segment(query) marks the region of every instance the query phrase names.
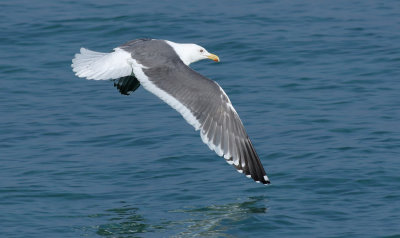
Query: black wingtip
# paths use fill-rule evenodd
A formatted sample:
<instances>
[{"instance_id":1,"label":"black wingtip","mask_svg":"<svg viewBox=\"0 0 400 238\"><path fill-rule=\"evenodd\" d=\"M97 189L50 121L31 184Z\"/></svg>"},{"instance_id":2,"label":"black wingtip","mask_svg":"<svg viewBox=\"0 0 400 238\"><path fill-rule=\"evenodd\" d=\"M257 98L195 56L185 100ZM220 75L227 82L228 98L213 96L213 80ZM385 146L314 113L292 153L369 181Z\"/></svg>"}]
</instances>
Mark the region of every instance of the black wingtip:
<instances>
[{"instance_id":1,"label":"black wingtip","mask_svg":"<svg viewBox=\"0 0 400 238\"><path fill-rule=\"evenodd\" d=\"M256 182L260 183L260 182L264 184L265 185L269 185L270 183L270 181L266 175L264 175L261 180L262 181L257 181L256 179Z\"/></svg>"}]
</instances>

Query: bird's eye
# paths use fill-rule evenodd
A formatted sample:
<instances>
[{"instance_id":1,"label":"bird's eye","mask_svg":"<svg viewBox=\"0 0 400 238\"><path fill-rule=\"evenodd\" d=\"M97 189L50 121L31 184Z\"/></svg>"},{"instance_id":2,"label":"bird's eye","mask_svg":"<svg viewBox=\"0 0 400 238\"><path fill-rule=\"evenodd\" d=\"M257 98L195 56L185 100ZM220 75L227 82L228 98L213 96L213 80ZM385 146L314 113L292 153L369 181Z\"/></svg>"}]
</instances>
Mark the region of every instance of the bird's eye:
<instances>
[{"instance_id":1,"label":"bird's eye","mask_svg":"<svg viewBox=\"0 0 400 238\"><path fill-rule=\"evenodd\" d=\"M200 49L200 52L203 53L205 51L202 49Z\"/></svg>"}]
</instances>

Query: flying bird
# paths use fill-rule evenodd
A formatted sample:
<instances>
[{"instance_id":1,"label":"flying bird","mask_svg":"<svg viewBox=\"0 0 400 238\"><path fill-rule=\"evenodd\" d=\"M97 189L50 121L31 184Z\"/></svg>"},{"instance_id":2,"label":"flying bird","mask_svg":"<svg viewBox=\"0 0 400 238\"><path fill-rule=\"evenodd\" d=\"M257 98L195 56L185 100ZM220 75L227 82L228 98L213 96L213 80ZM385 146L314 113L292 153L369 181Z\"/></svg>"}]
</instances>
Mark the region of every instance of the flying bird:
<instances>
[{"instance_id":1,"label":"flying bird","mask_svg":"<svg viewBox=\"0 0 400 238\"><path fill-rule=\"evenodd\" d=\"M147 90L157 96L180 113L187 122L194 127L196 131L200 130L200 135L203 142L240 172L260 183L269 184L270 182L240 119L230 100L222 88L214 81L203 76L189 67L190 64L203 59L209 59L219 62L219 57L210 53L204 48L195 44L184 44L172 42L167 40L151 39L137 39L126 43L116 48L110 53L97 52L82 48L72 61L72 69L78 77L94 80L113 80L116 88L123 94L128 95L133 92L141 85Z\"/></svg>"}]
</instances>

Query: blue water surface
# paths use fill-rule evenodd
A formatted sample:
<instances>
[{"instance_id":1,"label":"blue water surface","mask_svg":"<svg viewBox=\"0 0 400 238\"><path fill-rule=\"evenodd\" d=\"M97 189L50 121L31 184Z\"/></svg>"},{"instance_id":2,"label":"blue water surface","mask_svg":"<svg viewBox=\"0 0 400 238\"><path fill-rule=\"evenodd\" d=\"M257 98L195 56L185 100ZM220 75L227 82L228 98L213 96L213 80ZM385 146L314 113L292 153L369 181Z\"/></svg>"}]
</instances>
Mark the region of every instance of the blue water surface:
<instances>
[{"instance_id":1,"label":"blue water surface","mask_svg":"<svg viewBox=\"0 0 400 238\"><path fill-rule=\"evenodd\" d=\"M308 237L400 237L400 5L398 1L295 1L281 0L259 1L205 1L59 0L2 0L0 8L0 237ZM178 42L193 42L220 56L222 62L202 61L191 66L200 73L215 80L225 89L242 120L272 183L269 187L257 184L237 172L202 143L198 133L175 111L141 87L130 96L121 96L110 81L89 81L75 77L70 66L71 60L80 47L107 52L129 40L144 37L166 39Z\"/></svg>"}]
</instances>

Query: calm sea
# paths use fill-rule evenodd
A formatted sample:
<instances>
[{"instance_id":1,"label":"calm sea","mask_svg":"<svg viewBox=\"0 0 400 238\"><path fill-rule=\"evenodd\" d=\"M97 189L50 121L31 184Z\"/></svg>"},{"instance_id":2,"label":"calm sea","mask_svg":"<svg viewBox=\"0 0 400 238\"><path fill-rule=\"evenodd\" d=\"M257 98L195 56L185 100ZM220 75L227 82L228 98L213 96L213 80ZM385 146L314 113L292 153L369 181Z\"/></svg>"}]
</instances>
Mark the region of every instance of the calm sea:
<instances>
[{"instance_id":1,"label":"calm sea","mask_svg":"<svg viewBox=\"0 0 400 238\"><path fill-rule=\"evenodd\" d=\"M260 1L181 1L83 0L1 0L0 5L0 237L303 237L400 237L400 1L294 1L282 0ZM107 52L129 40L145 37L166 39L178 42L194 42L221 57L221 63L204 61L191 65L195 70L216 81L225 89L241 118L271 180L271 186L263 186L245 178L204 145L198 134L178 113L141 87L130 96L121 96L110 81L89 81L75 77L70 66L74 54L82 47Z\"/></svg>"}]
</instances>

